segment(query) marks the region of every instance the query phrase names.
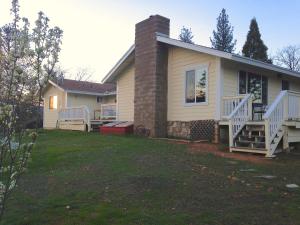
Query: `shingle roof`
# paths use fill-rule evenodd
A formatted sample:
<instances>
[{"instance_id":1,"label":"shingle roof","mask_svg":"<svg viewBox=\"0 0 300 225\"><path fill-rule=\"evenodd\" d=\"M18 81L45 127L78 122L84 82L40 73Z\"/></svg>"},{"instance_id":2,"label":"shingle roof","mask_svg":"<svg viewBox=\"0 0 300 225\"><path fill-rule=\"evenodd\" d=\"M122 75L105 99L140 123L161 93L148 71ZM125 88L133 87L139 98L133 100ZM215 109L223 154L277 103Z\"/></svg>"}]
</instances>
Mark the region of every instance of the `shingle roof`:
<instances>
[{"instance_id":1,"label":"shingle roof","mask_svg":"<svg viewBox=\"0 0 300 225\"><path fill-rule=\"evenodd\" d=\"M63 79L63 80L57 83L57 85L67 91L82 92L98 93L100 94L114 92L116 91L116 87L115 84L105 83L107 84L96 83L84 81L79 81L68 79Z\"/></svg>"}]
</instances>

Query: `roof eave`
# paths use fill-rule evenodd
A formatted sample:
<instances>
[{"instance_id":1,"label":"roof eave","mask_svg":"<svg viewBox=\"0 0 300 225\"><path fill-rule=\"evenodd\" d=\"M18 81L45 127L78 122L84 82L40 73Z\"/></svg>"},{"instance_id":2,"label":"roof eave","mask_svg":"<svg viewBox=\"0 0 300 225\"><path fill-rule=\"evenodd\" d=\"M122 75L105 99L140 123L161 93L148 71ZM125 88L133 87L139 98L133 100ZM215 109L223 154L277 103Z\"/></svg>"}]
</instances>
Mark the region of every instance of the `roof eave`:
<instances>
[{"instance_id":1,"label":"roof eave","mask_svg":"<svg viewBox=\"0 0 300 225\"><path fill-rule=\"evenodd\" d=\"M112 92L101 92L103 93L91 92L80 91L70 90L66 90L67 93L76 94L88 95L97 96L111 96L116 95L116 91Z\"/></svg>"},{"instance_id":2,"label":"roof eave","mask_svg":"<svg viewBox=\"0 0 300 225\"><path fill-rule=\"evenodd\" d=\"M280 73L300 78L300 73L298 72L292 71L282 67L271 64L256 60L244 57L239 55L233 54L232 56L232 60L237 62L244 63L250 65L259 67L265 69L274 71Z\"/></svg>"}]
</instances>

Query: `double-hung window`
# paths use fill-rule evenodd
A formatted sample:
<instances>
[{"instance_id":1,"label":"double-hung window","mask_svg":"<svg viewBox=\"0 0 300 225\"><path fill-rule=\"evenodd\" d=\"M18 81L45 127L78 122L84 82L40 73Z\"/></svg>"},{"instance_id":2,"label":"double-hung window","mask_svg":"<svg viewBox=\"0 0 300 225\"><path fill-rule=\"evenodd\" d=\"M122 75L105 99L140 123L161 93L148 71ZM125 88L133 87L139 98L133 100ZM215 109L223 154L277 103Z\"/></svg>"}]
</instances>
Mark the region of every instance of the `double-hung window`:
<instances>
[{"instance_id":1,"label":"double-hung window","mask_svg":"<svg viewBox=\"0 0 300 225\"><path fill-rule=\"evenodd\" d=\"M185 103L188 104L208 103L207 98L208 98L207 93L208 68L206 67L199 67L195 69L187 70L185 73Z\"/></svg>"}]
</instances>

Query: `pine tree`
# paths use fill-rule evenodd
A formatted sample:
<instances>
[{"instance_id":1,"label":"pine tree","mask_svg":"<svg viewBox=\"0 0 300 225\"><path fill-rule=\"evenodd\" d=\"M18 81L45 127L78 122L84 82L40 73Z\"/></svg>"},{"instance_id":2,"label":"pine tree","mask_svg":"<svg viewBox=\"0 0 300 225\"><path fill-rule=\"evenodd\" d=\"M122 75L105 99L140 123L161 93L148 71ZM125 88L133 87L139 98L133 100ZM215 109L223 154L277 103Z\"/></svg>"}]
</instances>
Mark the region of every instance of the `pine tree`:
<instances>
[{"instance_id":1,"label":"pine tree","mask_svg":"<svg viewBox=\"0 0 300 225\"><path fill-rule=\"evenodd\" d=\"M233 39L233 28L229 22L229 17L226 13L226 10L223 8L218 18L217 19L217 28L216 32L214 29L213 34L213 38L210 38L211 43L213 48L223 51L230 52L230 53L234 51L234 48L236 44L236 40Z\"/></svg>"},{"instance_id":2,"label":"pine tree","mask_svg":"<svg viewBox=\"0 0 300 225\"><path fill-rule=\"evenodd\" d=\"M268 58L267 51L268 49L261 38L261 36L257 22L255 18L254 17L251 21L250 25L250 29L247 35L247 38L242 50L243 56L244 56L258 60L265 62L271 63L273 62L269 59Z\"/></svg>"},{"instance_id":3,"label":"pine tree","mask_svg":"<svg viewBox=\"0 0 300 225\"><path fill-rule=\"evenodd\" d=\"M194 36L193 37L192 32L190 28L185 28L184 26L181 30L181 32L179 36L179 39L184 42L192 44L195 43L192 40Z\"/></svg>"}]
</instances>

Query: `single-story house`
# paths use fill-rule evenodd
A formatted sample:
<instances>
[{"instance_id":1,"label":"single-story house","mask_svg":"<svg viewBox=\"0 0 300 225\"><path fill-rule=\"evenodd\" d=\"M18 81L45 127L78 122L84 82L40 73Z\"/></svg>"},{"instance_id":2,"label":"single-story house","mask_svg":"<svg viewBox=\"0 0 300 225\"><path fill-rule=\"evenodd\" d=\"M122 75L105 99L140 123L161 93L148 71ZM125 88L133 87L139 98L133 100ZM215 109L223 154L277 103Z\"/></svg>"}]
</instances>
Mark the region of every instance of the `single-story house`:
<instances>
[{"instance_id":1,"label":"single-story house","mask_svg":"<svg viewBox=\"0 0 300 225\"><path fill-rule=\"evenodd\" d=\"M49 81L43 92L44 105L43 122L43 127L46 129L53 129L55 128L77 130L90 130L94 124L96 127L104 121L116 120L116 88L114 84L107 84L95 83L84 81L79 81L67 79L63 79L58 82Z\"/></svg>"},{"instance_id":2,"label":"single-story house","mask_svg":"<svg viewBox=\"0 0 300 225\"><path fill-rule=\"evenodd\" d=\"M231 151L236 151L262 153L270 157L281 148L278 144L283 143L283 149L287 148L291 142L300 142L300 73L232 53L225 52L199 45L186 43L169 37L169 19L158 15L154 15L136 25L135 36L135 43L103 79L104 84L115 82L117 86L117 120L134 122L135 127L141 127L149 131L151 137L171 137L191 139L204 139L219 142L221 137L227 136Z\"/></svg>"}]
</instances>

